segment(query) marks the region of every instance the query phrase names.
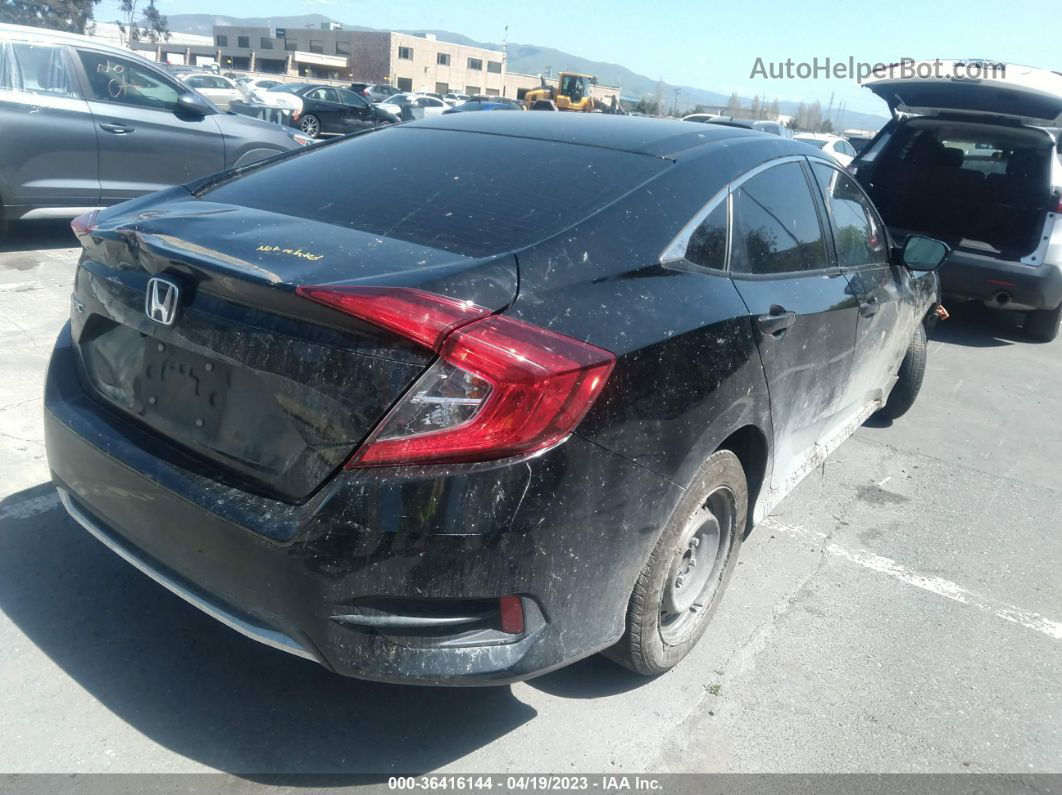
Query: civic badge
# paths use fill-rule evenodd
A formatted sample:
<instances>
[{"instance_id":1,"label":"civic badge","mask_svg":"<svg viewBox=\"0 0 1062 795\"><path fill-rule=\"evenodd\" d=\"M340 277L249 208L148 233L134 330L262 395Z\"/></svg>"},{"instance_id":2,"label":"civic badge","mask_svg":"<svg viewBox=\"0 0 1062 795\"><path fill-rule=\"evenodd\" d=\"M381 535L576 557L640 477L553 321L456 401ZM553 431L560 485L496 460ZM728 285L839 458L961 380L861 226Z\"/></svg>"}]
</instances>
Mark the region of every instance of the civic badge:
<instances>
[{"instance_id":1,"label":"civic badge","mask_svg":"<svg viewBox=\"0 0 1062 795\"><path fill-rule=\"evenodd\" d=\"M149 319L167 326L172 325L176 318L179 295L179 287L174 283L166 279L158 277L153 277L148 281L145 299L145 312Z\"/></svg>"}]
</instances>

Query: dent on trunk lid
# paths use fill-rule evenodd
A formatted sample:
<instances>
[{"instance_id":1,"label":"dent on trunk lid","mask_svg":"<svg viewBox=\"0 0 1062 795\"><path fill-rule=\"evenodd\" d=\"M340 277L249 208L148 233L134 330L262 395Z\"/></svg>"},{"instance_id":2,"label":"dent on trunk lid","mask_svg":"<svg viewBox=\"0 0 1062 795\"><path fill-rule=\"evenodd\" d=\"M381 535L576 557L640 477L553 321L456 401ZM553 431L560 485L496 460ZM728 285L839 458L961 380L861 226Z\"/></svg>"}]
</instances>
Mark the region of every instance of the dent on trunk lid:
<instances>
[{"instance_id":1,"label":"dent on trunk lid","mask_svg":"<svg viewBox=\"0 0 1062 795\"><path fill-rule=\"evenodd\" d=\"M500 310L513 301L517 287L516 261L512 254L495 260L474 259L384 237L281 215L192 201L181 201L127 214L113 211L104 214L91 237L83 240L86 251L75 289L85 309L73 327L86 375L97 396L162 437L220 467L249 488L290 502L305 499L346 459L391 404L431 360L432 354L397 336L294 294L299 284L416 286ZM166 327L148 319L142 308L147 279L160 273L181 285L181 305L176 323ZM205 402L200 415L181 378L193 369L220 398L215 417ZM159 367L175 368L173 389L158 383ZM202 377L208 361L213 363L210 376Z\"/></svg>"}]
</instances>

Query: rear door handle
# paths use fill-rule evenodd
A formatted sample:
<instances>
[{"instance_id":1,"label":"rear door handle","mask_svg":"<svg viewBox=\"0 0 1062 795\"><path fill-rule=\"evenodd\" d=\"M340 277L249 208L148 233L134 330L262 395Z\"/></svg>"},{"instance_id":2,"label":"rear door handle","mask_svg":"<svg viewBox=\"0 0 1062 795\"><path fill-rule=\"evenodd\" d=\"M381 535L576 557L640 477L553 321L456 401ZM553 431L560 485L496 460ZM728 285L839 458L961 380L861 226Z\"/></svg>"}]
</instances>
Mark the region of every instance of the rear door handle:
<instances>
[{"instance_id":1,"label":"rear door handle","mask_svg":"<svg viewBox=\"0 0 1062 795\"><path fill-rule=\"evenodd\" d=\"M781 338L784 334L796 321L796 313L785 310L783 306L771 305L769 314L761 315L756 318L756 325L761 334L765 337L769 336L776 339Z\"/></svg>"},{"instance_id":2,"label":"rear door handle","mask_svg":"<svg viewBox=\"0 0 1062 795\"><path fill-rule=\"evenodd\" d=\"M878 298L874 296L870 296L864 301L859 303L860 313L863 317L870 317L877 313L880 308L880 303Z\"/></svg>"},{"instance_id":3,"label":"rear door handle","mask_svg":"<svg viewBox=\"0 0 1062 795\"><path fill-rule=\"evenodd\" d=\"M121 124L105 123L101 123L100 126L102 130L116 134L127 134L135 131L135 128L129 127Z\"/></svg>"}]
</instances>

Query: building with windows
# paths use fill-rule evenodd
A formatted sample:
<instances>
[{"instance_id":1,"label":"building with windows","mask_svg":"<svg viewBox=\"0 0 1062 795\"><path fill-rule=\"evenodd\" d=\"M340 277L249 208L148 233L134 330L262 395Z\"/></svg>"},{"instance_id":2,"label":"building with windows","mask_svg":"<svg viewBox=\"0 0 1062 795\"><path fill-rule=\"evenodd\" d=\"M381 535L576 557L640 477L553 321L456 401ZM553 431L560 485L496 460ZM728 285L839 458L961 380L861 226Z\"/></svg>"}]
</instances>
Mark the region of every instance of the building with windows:
<instances>
[{"instance_id":1,"label":"building with windows","mask_svg":"<svg viewBox=\"0 0 1062 795\"><path fill-rule=\"evenodd\" d=\"M354 31L346 31L331 25L316 28L278 28L235 26L214 26L214 46L217 51L219 65L224 69L295 76L313 79L345 80L350 78L350 59Z\"/></svg>"},{"instance_id":2,"label":"building with windows","mask_svg":"<svg viewBox=\"0 0 1062 795\"><path fill-rule=\"evenodd\" d=\"M503 52L488 49L439 41L431 33L423 37L391 32L364 32L359 35L357 47L351 59L352 72L361 80L388 83L403 91L425 91L443 94L450 92L516 97L517 89L537 86L537 77L506 73Z\"/></svg>"},{"instance_id":3,"label":"building with windows","mask_svg":"<svg viewBox=\"0 0 1062 795\"><path fill-rule=\"evenodd\" d=\"M440 41L432 34L421 36L392 32L345 30L333 23L316 28L275 28L219 25L214 27L213 47L209 53L200 52L202 46L187 50L188 63L215 61L224 69L273 74L319 80L356 81L390 84L403 91L450 92L521 98L526 91L541 84L538 76L508 72L501 51ZM615 87L595 86L592 95L607 102L619 93ZM157 60L165 60L166 44L144 47L158 50Z\"/></svg>"}]
</instances>

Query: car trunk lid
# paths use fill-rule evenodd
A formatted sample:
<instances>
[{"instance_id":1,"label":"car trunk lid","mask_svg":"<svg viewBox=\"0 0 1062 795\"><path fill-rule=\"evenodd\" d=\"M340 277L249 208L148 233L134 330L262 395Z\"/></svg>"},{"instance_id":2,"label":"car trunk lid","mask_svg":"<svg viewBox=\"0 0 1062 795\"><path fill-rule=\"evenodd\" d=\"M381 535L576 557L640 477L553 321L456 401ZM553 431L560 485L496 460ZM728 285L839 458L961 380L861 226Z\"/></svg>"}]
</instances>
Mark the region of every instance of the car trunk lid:
<instances>
[{"instance_id":1,"label":"car trunk lid","mask_svg":"<svg viewBox=\"0 0 1062 795\"><path fill-rule=\"evenodd\" d=\"M374 234L263 211L188 199L186 194L174 201L103 212L90 234L81 237L85 251L75 284L72 326L87 386L95 399L143 427L165 447L213 477L289 503L304 500L343 463L393 403L432 360L432 354L402 338L295 294L299 285L411 286L468 300L496 311L514 300L517 281L515 257L471 258ZM170 323L148 316L149 282L161 279L157 300L166 303L170 287L177 289Z\"/></svg>"},{"instance_id":2,"label":"car trunk lid","mask_svg":"<svg viewBox=\"0 0 1062 795\"><path fill-rule=\"evenodd\" d=\"M890 67L886 74L863 81L863 85L883 99L894 116L898 113L924 115L945 112L979 114L1017 119L1027 123L1055 126L1062 121L1062 74L1046 70L1014 65L965 60L938 60L897 64Z\"/></svg>"}]
</instances>

